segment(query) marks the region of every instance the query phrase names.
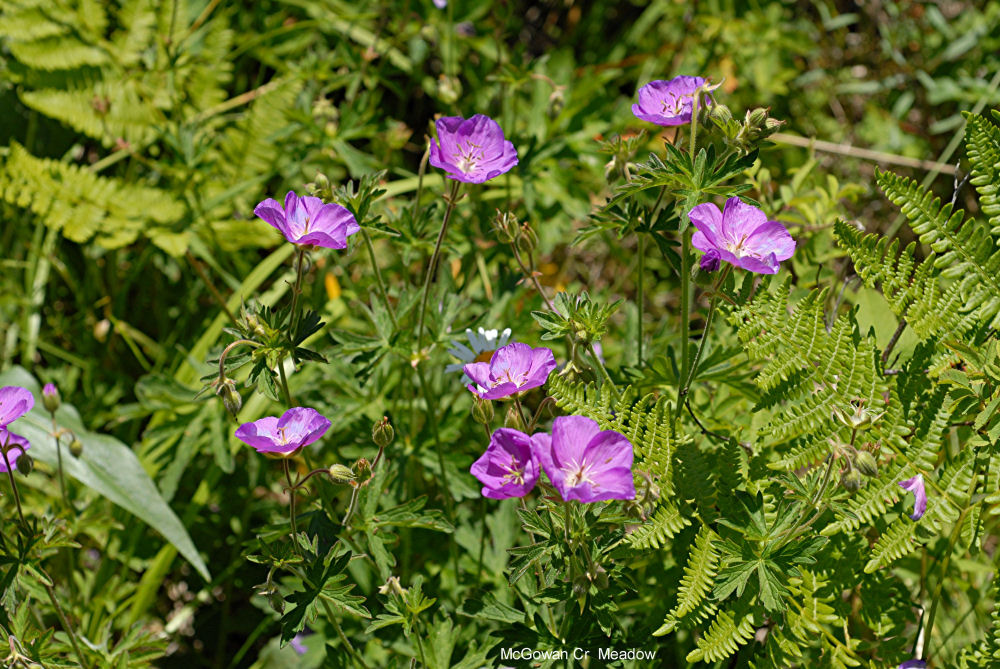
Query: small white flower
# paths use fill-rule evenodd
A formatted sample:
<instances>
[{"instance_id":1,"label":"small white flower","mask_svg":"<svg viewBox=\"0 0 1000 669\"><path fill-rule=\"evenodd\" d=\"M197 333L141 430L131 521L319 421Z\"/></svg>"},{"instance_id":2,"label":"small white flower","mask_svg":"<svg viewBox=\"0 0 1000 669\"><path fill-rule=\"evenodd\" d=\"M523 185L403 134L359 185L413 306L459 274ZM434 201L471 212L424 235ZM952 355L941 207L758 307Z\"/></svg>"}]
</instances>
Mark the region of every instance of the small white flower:
<instances>
[{"instance_id":1,"label":"small white flower","mask_svg":"<svg viewBox=\"0 0 1000 669\"><path fill-rule=\"evenodd\" d=\"M509 343L511 338L511 328L506 328L501 332L496 329L486 330L480 327L476 333L470 329L466 329L465 333L469 346L456 340L447 352L463 362L448 365L445 369L446 372L462 371L465 364L476 362L489 362L494 352ZM473 383L466 376L465 383Z\"/></svg>"}]
</instances>

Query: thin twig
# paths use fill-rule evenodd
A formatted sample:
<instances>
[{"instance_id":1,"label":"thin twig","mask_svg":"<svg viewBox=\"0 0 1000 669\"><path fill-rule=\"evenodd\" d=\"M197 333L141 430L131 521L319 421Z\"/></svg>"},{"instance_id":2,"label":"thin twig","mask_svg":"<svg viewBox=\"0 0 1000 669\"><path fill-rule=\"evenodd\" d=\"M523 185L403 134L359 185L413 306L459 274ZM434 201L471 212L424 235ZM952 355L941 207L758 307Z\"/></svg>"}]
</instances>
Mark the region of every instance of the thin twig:
<instances>
[{"instance_id":1,"label":"thin twig","mask_svg":"<svg viewBox=\"0 0 1000 669\"><path fill-rule=\"evenodd\" d=\"M896 329L881 356L881 362L883 367L885 366L892 350L898 341L907 324L906 319L901 319Z\"/></svg>"},{"instance_id":2,"label":"thin twig","mask_svg":"<svg viewBox=\"0 0 1000 669\"><path fill-rule=\"evenodd\" d=\"M849 144L832 142L778 132L768 137L769 140L778 143L856 158L889 165L895 165L926 170L936 170L940 173L956 174L956 167L945 163L916 159L890 153L856 147Z\"/></svg>"}]
</instances>

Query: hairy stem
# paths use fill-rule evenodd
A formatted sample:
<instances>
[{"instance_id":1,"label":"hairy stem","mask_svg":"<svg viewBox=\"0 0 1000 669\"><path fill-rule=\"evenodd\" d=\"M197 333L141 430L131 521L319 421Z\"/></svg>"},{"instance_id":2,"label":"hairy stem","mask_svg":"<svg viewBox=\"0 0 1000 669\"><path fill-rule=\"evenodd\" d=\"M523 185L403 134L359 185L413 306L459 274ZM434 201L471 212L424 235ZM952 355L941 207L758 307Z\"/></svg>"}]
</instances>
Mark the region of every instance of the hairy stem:
<instances>
[{"instance_id":1,"label":"hairy stem","mask_svg":"<svg viewBox=\"0 0 1000 669\"><path fill-rule=\"evenodd\" d=\"M445 198L447 205L443 221L425 277L418 320L417 337L418 349L423 349L423 339L425 318L430 289L430 285L435 277L442 247L454 208L460 187L460 182L453 179L449 193Z\"/></svg>"},{"instance_id":2,"label":"hairy stem","mask_svg":"<svg viewBox=\"0 0 1000 669\"><path fill-rule=\"evenodd\" d=\"M641 367L643 359L643 335L644 313L644 291L645 257L645 237L640 231L637 235L638 269L637 282L637 339L636 343L637 353L637 367Z\"/></svg>"},{"instance_id":3,"label":"hairy stem","mask_svg":"<svg viewBox=\"0 0 1000 669\"><path fill-rule=\"evenodd\" d=\"M390 302L388 294L375 253L374 247L368 232L362 226L361 233L368 251L382 299L392 322L394 330L398 330L398 323L394 311Z\"/></svg>"},{"instance_id":4,"label":"hairy stem","mask_svg":"<svg viewBox=\"0 0 1000 669\"><path fill-rule=\"evenodd\" d=\"M23 513L19 493L7 453L6 444L0 444L0 449L12 489L13 495L21 525L27 531L28 525Z\"/></svg>"},{"instance_id":5,"label":"hairy stem","mask_svg":"<svg viewBox=\"0 0 1000 669\"><path fill-rule=\"evenodd\" d=\"M704 350L705 343L709 337L714 317L720 296L721 287L731 271L732 266L728 264L713 287L713 295L710 301L709 310L707 315L703 334L681 389L678 395L678 403L686 401L686 397L694 380L701 357Z\"/></svg>"},{"instance_id":6,"label":"hairy stem","mask_svg":"<svg viewBox=\"0 0 1000 669\"><path fill-rule=\"evenodd\" d=\"M43 571L43 576L47 581L44 585L48 596L70 641L78 662L85 669L89 669L90 666L82 652L75 633L66 616L56 596L51 579Z\"/></svg>"},{"instance_id":7,"label":"hairy stem","mask_svg":"<svg viewBox=\"0 0 1000 669\"><path fill-rule=\"evenodd\" d=\"M285 477L290 498L289 504L290 512L290 519L291 535L293 546L298 552L297 541L296 500L296 492L295 487L292 482L288 458L283 458L282 463Z\"/></svg>"},{"instance_id":8,"label":"hairy stem","mask_svg":"<svg viewBox=\"0 0 1000 669\"><path fill-rule=\"evenodd\" d=\"M296 336L298 324L300 319L299 300L304 271L304 264L305 248L299 247L297 251L296 268L296 278L293 289L291 308L291 318L289 332L290 339L294 342Z\"/></svg>"},{"instance_id":9,"label":"hairy stem","mask_svg":"<svg viewBox=\"0 0 1000 669\"><path fill-rule=\"evenodd\" d=\"M64 475L61 451L61 440L56 419L54 412L50 412L53 434L56 444L57 456L58 476L61 495L64 506L69 508L69 503L64 479Z\"/></svg>"},{"instance_id":10,"label":"hairy stem","mask_svg":"<svg viewBox=\"0 0 1000 669\"><path fill-rule=\"evenodd\" d=\"M339 622L335 616L328 602L322 596L318 599L321 601L328 619L333 624L339 638L344 645L348 652L360 665L366 669L370 669L370 667L356 650L345 635Z\"/></svg>"}]
</instances>

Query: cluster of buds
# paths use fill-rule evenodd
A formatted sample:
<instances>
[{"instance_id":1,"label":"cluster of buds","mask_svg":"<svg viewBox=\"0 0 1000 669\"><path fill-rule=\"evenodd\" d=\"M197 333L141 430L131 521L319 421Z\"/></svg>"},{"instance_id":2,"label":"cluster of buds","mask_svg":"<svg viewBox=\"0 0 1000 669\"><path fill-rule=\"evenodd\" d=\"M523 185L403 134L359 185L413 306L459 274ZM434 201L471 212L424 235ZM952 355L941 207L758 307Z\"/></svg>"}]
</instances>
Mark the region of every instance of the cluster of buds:
<instances>
[{"instance_id":1,"label":"cluster of buds","mask_svg":"<svg viewBox=\"0 0 1000 669\"><path fill-rule=\"evenodd\" d=\"M876 412L864 406L863 400L856 400L851 403L851 409L849 411L839 407L834 408L832 412L833 417L852 430L861 430L869 427L876 421L881 418L885 411Z\"/></svg>"},{"instance_id":2,"label":"cluster of buds","mask_svg":"<svg viewBox=\"0 0 1000 669\"><path fill-rule=\"evenodd\" d=\"M868 443L865 447L854 451L846 457L848 467L841 474L840 482L842 487L852 494L862 487L864 481L864 477L873 478L878 475L878 461L872 450L878 449L876 444Z\"/></svg>"},{"instance_id":3,"label":"cluster of buds","mask_svg":"<svg viewBox=\"0 0 1000 669\"><path fill-rule=\"evenodd\" d=\"M511 213L498 210L494 222L494 228L499 240L503 243L515 245L518 251L530 255L538 243L538 236L528 222L521 223Z\"/></svg>"},{"instance_id":4,"label":"cluster of buds","mask_svg":"<svg viewBox=\"0 0 1000 669\"><path fill-rule=\"evenodd\" d=\"M769 116L769 109L761 107L748 110L742 123L735 120L730 109L722 104L716 104L710 107L708 118L724 132L728 143L746 153L753 150L764 140L778 131L785 122Z\"/></svg>"}]
</instances>

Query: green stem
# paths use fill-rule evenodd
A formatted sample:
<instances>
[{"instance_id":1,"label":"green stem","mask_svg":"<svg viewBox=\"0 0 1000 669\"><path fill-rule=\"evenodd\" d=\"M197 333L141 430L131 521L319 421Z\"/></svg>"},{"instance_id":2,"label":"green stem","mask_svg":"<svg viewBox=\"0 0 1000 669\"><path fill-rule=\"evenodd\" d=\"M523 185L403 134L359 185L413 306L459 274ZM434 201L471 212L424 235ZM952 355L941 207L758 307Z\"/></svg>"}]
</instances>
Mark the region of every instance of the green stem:
<instances>
[{"instance_id":1,"label":"green stem","mask_svg":"<svg viewBox=\"0 0 1000 669\"><path fill-rule=\"evenodd\" d=\"M367 230L361 227L361 233L367 248L381 295L387 311L393 324L394 330L398 330L398 323L393 309L389 299L387 290L377 261L373 244Z\"/></svg>"},{"instance_id":2,"label":"green stem","mask_svg":"<svg viewBox=\"0 0 1000 669\"><path fill-rule=\"evenodd\" d=\"M515 394L514 399L515 404L517 408L523 427L526 431L528 429L529 423L526 417L523 407L517 394Z\"/></svg>"},{"instance_id":3,"label":"green stem","mask_svg":"<svg viewBox=\"0 0 1000 669\"><path fill-rule=\"evenodd\" d=\"M296 505L296 492L295 487L292 482L288 458L282 458L282 464L290 498L290 516L291 536L294 548L298 553L297 538Z\"/></svg>"},{"instance_id":4,"label":"green stem","mask_svg":"<svg viewBox=\"0 0 1000 669\"><path fill-rule=\"evenodd\" d=\"M431 283L436 274L441 250L456 202L461 182L453 180L449 193L446 197L447 206L442 224L425 278L418 322L417 337L418 349L422 349L425 318Z\"/></svg>"},{"instance_id":5,"label":"green stem","mask_svg":"<svg viewBox=\"0 0 1000 669\"><path fill-rule=\"evenodd\" d=\"M291 318L289 335L290 339L294 340L300 318L299 307L299 300L304 270L304 264L305 248L299 247L297 251L296 270L296 278L293 290L291 309Z\"/></svg>"},{"instance_id":6,"label":"green stem","mask_svg":"<svg viewBox=\"0 0 1000 669\"><path fill-rule=\"evenodd\" d=\"M50 413L54 438L55 438L57 454L58 476L61 495L65 507L69 508L69 503L65 485L62 459L61 452L61 440L58 431L58 427L54 411Z\"/></svg>"},{"instance_id":7,"label":"green stem","mask_svg":"<svg viewBox=\"0 0 1000 669\"><path fill-rule=\"evenodd\" d=\"M50 578L43 571L43 576L47 581L44 585L49 598L71 643L73 649L79 663L85 669L89 669L90 666L83 654L80 648L76 635L65 614L55 594Z\"/></svg>"},{"instance_id":8,"label":"green stem","mask_svg":"<svg viewBox=\"0 0 1000 669\"><path fill-rule=\"evenodd\" d=\"M284 368L284 359L282 356L277 365L282 389L285 400L289 408L295 407L296 405L292 396L291 396L286 374Z\"/></svg>"},{"instance_id":9,"label":"green stem","mask_svg":"<svg viewBox=\"0 0 1000 669\"><path fill-rule=\"evenodd\" d=\"M637 367L641 367L643 359L643 339L644 305L645 239L643 235L640 231L637 235L638 271L637 286Z\"/></svg>"},{"instance_id":10,"label":"green stem","mask_svg":"<svg viewBox=\"0 0 1000 669\"><path fill-rule=\"evenodd\" d=\"M688 228L682 234L682 242L680 280L681 284L680 307L681 322L680 326L681 356L680 379L686 379L689 371L690 301L690 269L689 262L691 251L691 238L692 234ZM678 384L678 391L677 400L674 410L674 419L671 425L672 436L676 436L676 429L680 416L680 412L683 384Z\"/></svg>"},{"instance_id":11,"label":"green stem","mask_svg":"<svg viewBox=\"0 0 1000 669\"><path fill-rule=\"evenodd\" d=\"M322 596L320 599L328 618L334 626L338 636L344 645L348 652L360 665L366 669L371 669L362 657L355 649L344 633L329 604Z\"/></svg>"},{"instance_id":12,"label":"green stem","mask_svg":"<svg viewBox=\"0 0 1000 669\"><path fill-rule=\"evenodd\" d=\"M605 382L611 390L616 401L620 400L621 396L618 390L601 360L594 348L594 344L591 344L586 347L587 352L593 360L596 366L601 373Z\"/></svg>"},{"instance_id":13,"label":"green stem","mask_svg":"<svg viewBox=\"0 0 1000 669\"><path fill-rule=\"evenodd\" d=\"M684 384L678 395L678 403L680 404L684 402L697 373L697 368L704 350L704 346L710 334L714 316L720 296L721 287L730 273L732 266L727 264L725 269L716 282L713 288L713 295L710 301L709 310L707 315L703 334L687 374L684 378Z\"/></svg>"},{"instance_id":14,"label":"green stem","mask_svg":"<svg viewBox=\"0 0 1000 669\"><path fill-rule=\"evenodd\" d=\"M29 528L23 513L19 493L7 453L6 444L0 444L0 449L12 489L20 522L25 531Z\"/></svg>"}]
</instances>

